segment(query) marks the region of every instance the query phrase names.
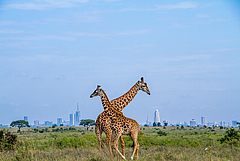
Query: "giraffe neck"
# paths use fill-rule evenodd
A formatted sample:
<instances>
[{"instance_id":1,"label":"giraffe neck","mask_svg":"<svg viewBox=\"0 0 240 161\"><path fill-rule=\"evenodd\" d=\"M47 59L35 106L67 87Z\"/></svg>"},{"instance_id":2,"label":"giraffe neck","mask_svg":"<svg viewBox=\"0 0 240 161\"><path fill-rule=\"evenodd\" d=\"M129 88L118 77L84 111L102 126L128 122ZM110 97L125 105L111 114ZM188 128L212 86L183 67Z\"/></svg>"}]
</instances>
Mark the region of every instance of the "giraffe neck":
<instances>
[{"instance_id":1,"label":"giraffe neck","mask_svg":"<svg viewBox=\"0 0 240 161\"><path fill-rule=\"evenodd\" d=\"M110 118L113 118L118 115L122 115L122 112L118 111L114 109L112 104L110 102L105 92L104 91L103 89L102 91L102 95L100 96L101 98L102 103L104 110L108 115Z\"/></svg>"},{"instance_id":2,"label":"giraffe neck","mask_svg":"<svg viewBox=\"0 0 240 161\"><path fill-rule=\"evenodd\" d=\"M111 101L112 104L114 109L120 111L121 111L131 102L138 92L139 90L137 84L137 82L129 91L120 97L115 99Z\"/></svg>"}]
</instances>

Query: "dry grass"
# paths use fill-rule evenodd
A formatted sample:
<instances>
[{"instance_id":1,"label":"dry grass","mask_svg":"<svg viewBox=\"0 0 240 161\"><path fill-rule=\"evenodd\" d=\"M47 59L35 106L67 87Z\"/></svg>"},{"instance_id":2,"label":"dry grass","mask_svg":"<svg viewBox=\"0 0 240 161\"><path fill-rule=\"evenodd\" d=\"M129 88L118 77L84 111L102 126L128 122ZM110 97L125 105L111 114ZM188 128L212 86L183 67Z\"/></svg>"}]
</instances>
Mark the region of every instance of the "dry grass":
<instances>
[{"instance_id":1,"label":"dry grass","mask_svg":"<svg viewBox=\"0 0 240 161\"><path fill-rule=\"evenodd\" d=\"M193 128L177 129L177 127L166 127L168 129L147 127L141 127L141 131L143 132L139 137L140 148L139 155L139 160L150 160L157 161L162 160L191 161L211 161L209 160L220 161L234 161L240 159L240 150L239 141L235 144L220 144L218 139L224 136L226 129L214 128L216 129ZM67 130L67 127L63 127L66 129L61 132L52 132L52 128L48 128L48 132L41 133L37 132L34 132L34 128L24 128L22 133L16 133L17 129L14 128L8 129L18 135L18 144L16 145L14 150L2 151L0 154L0 160L34 160L38 161L43 160L57 160L61 161L70 160L77 160L81 161L85 160L94 161L99 161L122 160L118 154L113 158L111 158L105 145L100 156L97 145L97 139L93 130L89 131L82 127L78 127L73 130ZM124 139L126 143L126 157L129 161L132 153L132 142L127 135ZM166 131L167 136L158 136L158 130ZM104 143L106 140L105 135L103 137ZM39 128L40 130L45 128Z\"/></svg>"}]
</instances>

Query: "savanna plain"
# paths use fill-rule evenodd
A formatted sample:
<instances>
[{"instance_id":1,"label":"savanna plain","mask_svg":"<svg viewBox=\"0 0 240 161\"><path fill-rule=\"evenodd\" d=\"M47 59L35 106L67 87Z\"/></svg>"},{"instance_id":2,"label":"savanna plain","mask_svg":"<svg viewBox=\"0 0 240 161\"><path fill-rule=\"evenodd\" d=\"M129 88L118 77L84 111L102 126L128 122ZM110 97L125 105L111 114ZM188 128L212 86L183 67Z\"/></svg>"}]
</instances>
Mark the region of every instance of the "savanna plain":
<instances>
[{"instance_id":1,"label":"savanna plain","mask_svg":"<svg viewBox=\"0 0 240 161\"><path fill-rule=\"evenodd\" d=\"M146 161L144 160L159 161L172 160L179 161L183 160L188 161L235 161L240 160L240 132L239 128L213 127L192 127L174 126L152 127L145 127L141 127L141 132L138 138L138 141L140 145L139 154L139 160ZM92 161L98 161L123 160L116 152L113 158L110 156L106 146L106 136L103 134L102 138L103 142L102 152L99 154L97 138L94 131L94 127L90 127L87 131L86 127L57 127L21 128L21 132L17 132L19 128L0 128L0 160L15 160L19 161L26 160L34 160L38 161L45 160L56 160L63 161L67 160ZM124 136L124 140L126 145L126 159L129 160L133 150L133 145L129 136ZM119 148L121 151L121 145L119 141ZM136 160L136 155L133 159Z\"/></svg>"}]
</instances>

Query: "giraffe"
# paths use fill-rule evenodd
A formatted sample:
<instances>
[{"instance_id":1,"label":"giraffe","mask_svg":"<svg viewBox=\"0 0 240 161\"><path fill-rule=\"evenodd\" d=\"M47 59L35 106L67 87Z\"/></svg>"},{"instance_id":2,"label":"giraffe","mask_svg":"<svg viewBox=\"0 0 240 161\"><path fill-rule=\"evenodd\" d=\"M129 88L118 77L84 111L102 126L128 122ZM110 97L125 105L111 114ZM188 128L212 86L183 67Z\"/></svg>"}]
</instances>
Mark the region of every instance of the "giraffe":
<instances>
[{"instance_id":1,"label":"giraffe","mask_svg":"<svg viewBox=\"0 0 240 161\"><path fill-rule=\"evenodd\" d=\"M140 127L138 123L135 120L125 117L122 112L115 109L114 108L114 107L110 102L104 90L101 89L100 86L97 86L97 88L90 96L90 98L97 96L100 96L104 110L104 112L110 119L110 125L111 129L115 136L115 139L113 143L114 148L124 160L125 158L118 149L118 143L117 143L121 135L130 135L134 145L134 149L132 154L131 157L132 160L136 152L137 160L138 158L139 142L138 144L137 139L137 138L140 132Z\"/></svg>"},{"instance_id":2,"label":"giraffe","mask_svg":"<svg viewBox=\"0 0 240 161\"><path fill-rule=\"evenodd\" d=\"M144 78L142 77L141 76L141 81L136 82L132 88L126 93L120 97L113 100L111 102L113 105L114 109L121 111L131 102L138 92L140 90L144 91L145 92L150 95L150 92L148 88L147 83L144 82ZM113 138L111 140L112 135L112 131L110 125L111 120L110 119L106 114L107 113L102 112L97 118L95 126L95 132L97 136L99 149L99 152L101 152L102 141L101 140L102 131L105 132L107 139L106 143L110 153L112 156L111 141ZM123 137L121 134L120 138L122 149L123 156L125 156L125 143L123 139Z\"/></svg>"}]
</instances>

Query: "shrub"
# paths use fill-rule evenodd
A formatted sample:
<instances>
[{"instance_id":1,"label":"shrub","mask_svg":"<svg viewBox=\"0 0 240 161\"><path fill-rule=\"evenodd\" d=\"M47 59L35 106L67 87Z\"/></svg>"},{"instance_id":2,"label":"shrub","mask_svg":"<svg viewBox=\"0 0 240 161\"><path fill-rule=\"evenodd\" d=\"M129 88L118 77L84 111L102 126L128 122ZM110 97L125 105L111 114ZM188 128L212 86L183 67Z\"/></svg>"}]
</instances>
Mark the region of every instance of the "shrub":
<instances>
[{"instance_id":1,"label":"shrub","mask_svg":"<svg viewBox=\"0 0 240 161\"><path fill-rule=\"evenodd\" d=\"M17 135L12 134L11 132L3 130L1 130L0 133L0 150L6 149L7 150L14 149L14 146L17 142Z\"/></svg>"},{"instance_id":2,"label":"shrub","mask_svg":"<svg viewBox=\"0 0 240 161\"><path fill-rule=\"evenodd\" d=\"M160 130L157 132L159 136L167 136L167 133L161 130Z\"/></svg>"},{"instance_id":3,"label":"shrub","mask_svg":"<svg viewBox=\"0 0 240 161\"><path fill-rule=\"evenodd\" d=\"M218 140L222 143L221 144L225 142L228 143L235 143L239 141L240 140L240 136L238 132L239 131L237 131L233 128L229 129L226 131L226 132L225 136L222 138Z\"/></svg>"}]
</instances>

